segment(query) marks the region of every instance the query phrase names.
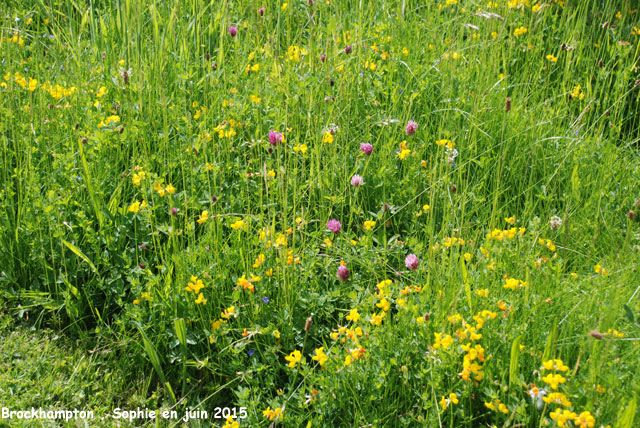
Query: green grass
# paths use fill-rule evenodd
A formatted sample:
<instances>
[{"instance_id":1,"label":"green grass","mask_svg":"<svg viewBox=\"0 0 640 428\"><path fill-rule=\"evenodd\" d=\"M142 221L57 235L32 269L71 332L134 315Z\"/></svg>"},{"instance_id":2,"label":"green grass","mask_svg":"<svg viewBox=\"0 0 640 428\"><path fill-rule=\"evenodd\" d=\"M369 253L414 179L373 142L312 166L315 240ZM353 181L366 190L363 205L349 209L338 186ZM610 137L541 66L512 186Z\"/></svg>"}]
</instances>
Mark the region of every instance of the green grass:
<instances>
[{"instance_id":1,"label":"green grass","mask_svg":"<svg viewBox=\"0 0 640 428\"><path fill-rule=\"evenodd\" d=\"M50 329L42 328L31 322L17 322L8 317L6 305L0 306L0 405L11 410L29 410L33 407L37 409L92 410L98 416L111 412L115 407L136 409L136 407L157 406L157 398L151 387L151 379L141 374L139 368L129 366L120 354L123 344L117 343L101 344L92 349L85 349L86 343L72 340ZM66 426L97 426L112 426L112 420L103 421L98 418L90 422L70 419ZM33 421L13 419L7 426L34 426ZM129 383L123 373L131 369L139 377L135 383ZM39 426L60 426L54 421L44 420Z\"/></svg>"},{"instance_id":2,"label":"green grass","mask_svg":"<svg viewBox=\"0 0 640 428\"><path fill-rule=\"evenodd\" d=\"M84 401L101 412L130 402L116 391L135 391L135 401L176 408L246 407L240 426L270 426L269 409L283 409L283 426L561 426L553 402L536 407L532 385L552 393L550 371L566 380L557 387L568 401L569 427L593 415L595 426L632 427L637 421L640 299L638 265L640 184L638 179L640 13L627 2L551 1L530 4L526 1L390 2L271 2L41 0L17 2L1 11L0 118L0 290L16 319L29 315L36 328L50 328L90 350L105 346L114 353L101 364L121 379L100 403ZM278 145L268 143L271 129L285 135ZM326 230L329 219L341 221L340 234ZM341 262L350 270L346 282L336 278ZM409 253L418 256L417 270L404 265ZM419 124L414 136L404 131L410 119ZM374 145L370 157L360 150L361 141ZM551 359L567 370L540 368ZM354 173L363 176L363 186L350 185Z\"/></svg>"}]
</instances>

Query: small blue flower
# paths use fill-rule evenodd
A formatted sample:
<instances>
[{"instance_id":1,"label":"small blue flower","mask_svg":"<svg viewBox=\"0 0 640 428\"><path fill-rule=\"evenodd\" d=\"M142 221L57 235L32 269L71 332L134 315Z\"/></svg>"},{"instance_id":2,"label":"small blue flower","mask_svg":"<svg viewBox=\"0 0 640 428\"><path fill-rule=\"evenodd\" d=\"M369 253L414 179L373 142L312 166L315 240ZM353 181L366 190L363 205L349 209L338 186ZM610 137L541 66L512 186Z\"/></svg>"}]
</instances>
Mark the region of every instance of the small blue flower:
<instances>
[{"instance_id":1,"label":"small blue flower","mask_svg":"<svg viewBox=\"0 0 640 428\"><path fill-rule=\"evenodd\" d=\"M268 304L270 300L268 297L263 297L262 300L265 304Z\"/></svg>"},{"instance_id":2,"label":"small blue flower","mask_svg":"<svg viewBox=\"0 0 640 428\"><path fill-rule=\"evenodd\" d=\"M255 350L251 350L247 351L248 356L250 357L254 354Z\"/></svg>"}]
</instances>

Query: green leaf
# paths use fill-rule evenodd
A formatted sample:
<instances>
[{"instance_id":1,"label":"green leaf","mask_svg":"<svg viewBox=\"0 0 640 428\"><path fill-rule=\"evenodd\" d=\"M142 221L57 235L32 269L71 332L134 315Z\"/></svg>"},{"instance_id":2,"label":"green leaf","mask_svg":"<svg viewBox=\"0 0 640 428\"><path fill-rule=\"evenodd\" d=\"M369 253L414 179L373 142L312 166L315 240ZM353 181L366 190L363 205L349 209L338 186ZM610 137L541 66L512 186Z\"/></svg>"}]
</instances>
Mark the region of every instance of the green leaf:
<instances>
[{"instance_id":1,"label":"green leaf","mask_svg":"<svg viewBox=\"0 0 640 428\"><path fill-rule=\"evenodd\" d=\"M625 311L625 314L627 317L631 322L631 323L635 323L635 319L634 315L632 311L626 303L623 307Z\"/></svg>"},{"instance_id":2,"label":"green leaf","mask_svg":"<svg viewBox=\"0 0 640 428\"><path fill-rule=\"evenodd\" d=\"M629 403L626 408L622 414L619 418L615 428L630 428L634 426L634 422L636 410L636 398L634 397Z\"/></svg>"},{"instance_id":3,"label":"green leaf","mask_svg":"<svg viewBox=\"0 0 640 428\"><path fill-rule=\"evenodd\" d=\"M512 390L517 374L519 362L520 348L520 344L522 336L518 336L513 342L511 348L510 362L509 377L509 390Z\"/></svg>"},{"instance_id":4,"label":"green leaf","mask_svg":"<svg viewBox=\"0 0 640 428\"><path fill-rule=\"evenodd\" d=\"M143 348L156 372L175 403L176 402L176 398L170 384L166 380L159 357L155 348L141 328L138 328L143 340Z\"/></svg>"},{"instance_id":5,"label":"green leaf","mask_svg":"<svg viewBox=\"0 0 640 428\"><path fill-rule=\"evenodd\" d=\"M186 336L186 323L184 319L183 318L179 318L174 321L174 326L177 337L179 341L183 347L186 346L187 341Z\"/></svg>"},{"instance_id":6,"label":"green leaf","mask_svg":"<svg viewBox=\"0 0 640 428\"><path fill-rule=\"evenodd\" d=\"M94 273L98 273L96 268L95 266L91 261L78 247L71 243L63 239L61 239L62 243L66 246L75 254L88 264Z\"/></svg>"}]
</instances>

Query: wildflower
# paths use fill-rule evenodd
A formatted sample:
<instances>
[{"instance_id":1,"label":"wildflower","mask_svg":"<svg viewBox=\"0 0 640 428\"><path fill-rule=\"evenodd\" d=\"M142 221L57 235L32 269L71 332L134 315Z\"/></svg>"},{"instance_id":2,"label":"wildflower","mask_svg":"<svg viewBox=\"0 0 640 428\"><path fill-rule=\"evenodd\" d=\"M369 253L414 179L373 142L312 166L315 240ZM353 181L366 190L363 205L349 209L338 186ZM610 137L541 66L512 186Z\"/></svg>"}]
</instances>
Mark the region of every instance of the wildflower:
<instances>
[{"instance_id":1,"label":"wildflower","mask_svg":"<svg viewBox=\"0 0 640 428\"><path fill-rule=\"evenodd\" d=\"M269 405L269 407L262 412L264 416L268 419L272 421L272 420L277 419L282 420L283 416L283 409L281 408L277 408L274 410L272 410Z\"/></svg>"},{"instance_id":2,"label":"wildflower","mask_svg":"<svg viewBox=\"0 0 640 428\"><path fill-rule=\"evenodd\" d=\"M329 131L325 131L323 135L322 143L333 143L334 139L334 135L330 132Z\"/></svg>"},{"instance_id":3,"label":"wildflower","mask_svg":"<svg viewBox=\"0 0 640 428\"><path fill-rule=\"evenodd\" d=\"M345 318L349 321L353 321L351 322L355 323L359 320L360 316L360 315L357 310L357 308L353 308L352 310L351 308L349 315L348 314Z\"/></svg>"},{"instance_id":4,"label":"wildflower","mask_svg":"<svg viewBox=\"0 0 640 428\"><path fill-rule=\"evenodd\" d=\"M405 266L412 271L417 269L419 264L419 260L415 254L409 254L405 259Z\"/></svg>"},{"instance_id":5,"label":"wildflower","mask_svg":"<svg viewBox=\"0 0 640 428\"><path fill-rule=\"evenodd\" d=\"M447 334L439 333L435 332L437 333L434 333L435 338L435 342L432 347L434 348L432 349L438 349L441 347L445 350L449 348L453 343L453 337Z\"/></svg>"},{"instance_id":6,"label":"wildflower","mask_svg":"<svg viewBox=\"0 0 640 428\"><path fill-rule=\"evenodd\" d=\"M356 174L352 176L351 181L351 185L355 187L358 187L362 185L363 184L363 180L362 176Z\"/></svg>"},{"instance_id":7,"label":"wildflower","mask_svg":"<svg viewBox=\"0 0 640 428\"><path fill-rule=\"evenodd\" d=\"M260 7L262 8L258 9L258 14L261 16L263 16L265 12L265 8L264 7Z\"/></svg>"},{"instance_id":8,"label":"wildflower","mask_svg":"<svg viewBox=\"0 0 640 428\"><path fill-rule=\"evenodd\" d=\"M283 134L279 132L273 131L275 130L270 130L268 136L269 142L274 146L275 146L283 141Z\"/></svg>"},{"instance_id":9,"label":"wildflower","mask_svg":"<svg viewBox=\"0 0 640 428\"><path fill-rule=\"evenodd\" d=\"M139 211L141 207L141 203L138 201L136 201L130 205L128 209L128 212L136 213L139 212Z\"/></svg>"},{"instance_id":10,"label":"wildflower","mask_svg":"<svg viewBox=\"0 0 640 428\"><path fill-rule=\"evenodd\" d=\"M594 269L595 273L600 274L601 274L606 277L607 273L606 269L599 264L598 264L594 266Z\"/></svg>"},{"instance_id":11,"label":"wildflower","mask_svg":"<svg viewBox=\"0 0 640 428\"><path fill-rule=\"evenodd\" d=\"M569 370L569 367L565 365L561 359L553 359L551 360L543 361L541 369L548 370L548 371L555 370L566 372Z\"/></svg>"},{"instance_id":12,"label":"wildflower","mask_svg":"<svg viewBox=\"0 0 640 428\"><path fill-rule=\"evenodd\" d=\"M584 92L581 91L581 85L576 85L572 90L569 95L570 97L570 99L576 98L580 100L582 100L584 97Z\"/></svg>"},{"instance_id":13,"label":"wildflower","mask_svg":"<svg viewBox=\"0 0 640 428\"><path fill-rule=\"evenodd\" d=\"M562 224L562 219L556 215L555 215L551 217L550 222L550 226L551 230L557 230Z\"/></svg>"},{"instance_id":14,"label":"wildflower","mask_svg":"<svg viewBox=\"0 0 640 428\"><path fill-rule=\"evenodd\" d=\"M516 217L514 216L503 219L509 224L514 225L516 222Z\"/></svg>"},{"instance_id":15,"label":"wildflower","mask_svg":"<svg viewBox=\"0 0 640 428\"><path fill-rule=\"evenodd\" d=\"M203 287L204 289L204 284L201 279L199 279L195 276L192 275L189 282L185 289L188 291L192 291L195 295L201 294L200 291Z\"/></svg>"},{"instance_id":16,"label":"wildflower","mask_svg":"<svg viewBox=\"0 0 640 428\"><path fill-rule=\"evenodd\" d=\"M325 364L328 359L328 357L324 351L324 347L320 347L315 349L315 356L313 356L311 360L318 361L319 365L322 366Z\"/></svg>"},{"instance_id":17,"label":"wildflower","mask_svg":"<svg viewBox=\"0 0 640 428\"><path fill-rule=\"evenodd\" d=\"M553 403L562 405L565 407L569 407L573 404L571 402L567 400L566 395L560 392L553 392L544 397L543 395L542 399L544 402L549 404Z\"/></svg>"},{"instance_id":18,"label":"wildflower","mask_svg":"<svg viewBox=\"0 0 640 428\"><path fill-rule=\"evenodd\" d=\"M345 54L350 54L352 50L352 49L351 45L347 45L344 50Z\"/></svg>"},{"instance_id":19,"label":"wildflower","mask_svg":"<svg viewBox=\"0 0 640 428\"><path fill-rule=\"evenodd\" d=\"M341 264L338 268L337 271L337 275L338 279L344 282L345 282L349 279L350 273L347 267Z\"/></svg>"},{"instance_id":20,"label":"wildflower","mask_svg":"<svg viewBox=\"0 0 640 428\"><path fill-rule=\"evenodd\" d=\"M293 368L295 367L297 363L301 362L302 356L302 354L297 350L292 351L289 355L285 357L285 360L289 362L287 367Z\"/></svg>"},{"instance_id":21,"label":"wildflower","mask_svg":"<svg viewBox=\"0 0 640 428\"><path fill-rule=\"evenodd\" d=\"M201 224L206 223L209 217L209 213L208 210L203 210L198 219L197 218L197 223Z\"/></svg>"},{"instance_id":22,"label":"wildflower","mask_svg":"<svg viewBox=\"0 0 640 428\"><path fill-rule=\"evenodd\" d=\"M242 229L246 227L246 223L242 220L240 219L230 225L231 228L235 230Z\"/></svg>"},{"instance_id":23,"label":"wildflower","mask_svg":"<svg viewBox=\"0 0 640 428\"><path fill-rule=\"evenodd\" d=\"M445 398L445 396L443 396L439 403L442 409L442 411L446 410L450 403L451 404L458 404L459 402L458 397L457 399L457 394L453 393L450 393L448 398Z\"/></svg>"},{"instance_id":24,"label":"wildflower","mask_svg":"<svg viewBox=\"0 0 640 428\"><path fill-rule=\"evenodd\" d=\"M516 28L514 31L514 36L518 37L519 36L524 34L528 31L526 27L521 27L523 26Z\"/></svg>"},{"instance_id":25,"label":"wildflower","mask_svg":"<svg viewBox=\"0 0 640 428\"><path fill-rule=\"evenodd\" d=\"M364 222L364 226L363 226L365 231L370 231L374 226L375 228L376 222L371 220L370 220L368 220Z\"/></svg>"},{"instance_id":26,"label":"wildflower","mask_svg":"<svg viewBox=\"0 0 640 428\"><path fill-rule=\"evenodd\" d=\"M558 426L562 428L566 426L568 421L572 421L576 419L578 415L575 413L565 409L558 408L554 411L549 413L549 417L553 420L555 420Z\"/></svg>"},{"instance_id":27,"label":"wildflower","mask_svg":"<svg viewBox=\"0 0 640 428\"><path fill-rule=\"evenodd\" d=\"M406 125L405 129L405 133L410 136L414 135L418 127L418 126L417 122L410 120Z\"/></svg>"},{"instance_id":28,"label":"wildflower","mask_svg":"<svg viewBox=\"0 0 640 428\"><path fill-rule=\"evenodd\" d=\"M202 293L200 293L195 301L196 304L206 304L206 302L207 302Z\"/></svg>"},{"instance_id":29,"label":"wildflower","mask_svg":"<svg viewBox=\"0 0 640 428\"><path fill-rule=\"evenodd\" d=\"M559 384L565 383L566 381L566 377L565 379L562 375L555 373L557 374L549 374L541 378L545 383L549 384L551 388L555 390L558 389Z\"/></svg>"},{"instance_id":30,"label":"wildflower","mask_svg":"<svg viewBox=\"0 0 640 428\"><path fill-rule=\"evenodd\" d=\"M407 149L406 145L406 141L402 141L400 145L399 146L398 155L397 153L398 158L402 160L404 159L411 154L411 150Z\"/></svg>"},{"instance_id":31,"label":"wildflower","mask_svg":"<svg viewBox=\"0 0 640 428\"><path fill-rule=\"evenodd\" d=\"M574 420L574 424L578 427L583 428L593 428L595 425L596 420L595 419L588 410L583 412L581 412L579 416Z\"/></svg>"},{"instance_id":32,"label":"wildflower","mask_svg":"<svg viewBox=\"0 0 640 428\"><path fill-rule=\"evenodd\" d=\"M229 26L228 29L228 33L232 36L230 37L235 37L237 33L238 29L237 28L233 26Z\"/></svg>"},{"instance_id":33,"label":"wildflower","mask_svg":"<svg viewBox=\"0 0 640 428\"><path fill-rule=\"evenodd\" d=\"M379 314L373 314L370 321L371 324L376 326L380 326L382 321L385 317L387 312L383 311Z\"/></svg>"},{"instance_id":34,"label":"wildflower","mask_svg":"<svg viewBox=\"0 0 640 428\"><path fill-rule=\"evenodd\" d=\"M546 59L554 63L558 61L558 57L555 56L551 54L550 54L546 56Z\"/></svg>"},{"instance_id":35,"label":"wildflower","mask_svg":"<svg viewBox=\"0 0 640 428\"><path fill-rule=\"evenodd\" d=\"M335 219L331 219L327 224L327 228L335 234L339 233L341 229L341 224L339 220Z\"/></svg>"},{"instance_id":36,"label":"wildflower","mask_svg":"<svg viewBox=\"0 0 640 428\"><path fill-rule=\"evenodd\" d=\"M365 153L365 155L370 156L373 150L373 146L371 144L362 142L360 145L360 150Z\"/></svg>"},{"instance_id":37,"label":"wildflower","mask_svg":"<svg viewBox=\"0 0 640 428\"><path fill-rule=\"evenodd\" d=\"M532 385L532 388L526 392L530 395L530 396L532 400L535 404L538 409L540 409L544 406L544 402L543 400L546 394L546 391L537 387L534 385Z\"/></svg>"},{"instance_id":38,"label":"wildflower","mask_svg":"<svg viewBox=\"0 0 640 428\"><path fill-rule=\"evenodd\" d=\"M225 319L229 319L232 316L237 317L237 313L235 307L236 306L231 306L221 313L221 318Z\"/></svg>"},{"instance_id":39,"label":"wildflower","mask_svg":"<svg viewBox=\"0 0 640 428\"><path fill-rule=\"evenodd\" d=\"M306 154L308 147L306 144L299 144L295 146L294 145L293 150L297 152L299 151L303 154Z\"/></svg>"}]
</instances>

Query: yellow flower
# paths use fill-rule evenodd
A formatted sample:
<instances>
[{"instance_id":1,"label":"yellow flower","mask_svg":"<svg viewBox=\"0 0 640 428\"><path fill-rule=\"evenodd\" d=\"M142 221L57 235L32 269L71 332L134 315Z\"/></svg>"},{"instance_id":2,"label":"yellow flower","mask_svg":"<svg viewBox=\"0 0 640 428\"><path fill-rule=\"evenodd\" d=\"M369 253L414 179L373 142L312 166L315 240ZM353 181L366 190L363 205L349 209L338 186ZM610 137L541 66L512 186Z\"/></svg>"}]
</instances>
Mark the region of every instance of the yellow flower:
<instances>
[{"instance_id":1,"label":"yellow flower","mask_svg":"<svg viewBox=\"0 0 640 428\"><path fill-rule=\"evenodd\" d=\"M333 143L334 141L334 135L331 133L327 131L323 134L323 137L322 142L325 143Z\"/></svg>"},{"instance_id":2,"label":"yellow flower","mask_svg":"<svg viewBox=\"0 0 640 428\"><path fill-rule=\"evenodd\" d=\"M318 361L319 365L322 366L325 364L328 359L328 357L325 353L324 351L324 347L320 347L315 349L315 356L313 356L311 360Z\"/></svg>"},{"instance_id":3,"label":"yellow flower","mask_svg":"<svg viewBox=\"0 0 640 428\"><path fill-rule=\"evenodd\" d=\"M141 207L141 203L138 201L136 201L130 205L128 209L128 212L136 213L139 212L139 211Z\"/></svg>"},{"instance_id":4,"label":"yellow flower","mask_svg":"<svg viewBox=\"0 0 640 428\"><path fill-rule=\"evenodd\" d=\"M357 308L353 308L352 310L351 308L349 315L346 316L346 319L355 323L359 320L360 316L360 315L357 310Z\"/></svg>"},{"instance_id":5,"label":"yellow flower","mask_svg":"<svg viewBox=\"0 0 640 428\"><path fill-rule=\"evenodd\" d=\"M277 339L281 338L280 337L280 332L278 330L274 330L272 333L273 336Z\"/></svg>"},{"instance_id":6,"label":"yellow flower","mask_svg":"<svg viewBox=\"0 0 640 428\"><path fill-rule=\"evenodd\" d=\"M555 61L556 63L558 59L559 58L551 54L550 54L546 56L546 59L550 61L555 63Z\"/></svg>"},{"instance_id":7,"label":"yellow flower","mask_svg":"<svg viewBox=\"0 0 640 428\"><path fill-rule=\"evenodd\" d=\"M384 311L379 314L373 314L371 319L370 322L371 324L376 326L380 326L382 321L385 317L386 315L386 311L385 313Z\"/></svg>"},{"instance_id":8,"label":"yellow flower","mask_svg":"<svg viewBox=\"0 0 640 428\"><path fill-rule=\"evenodd\" d=\"M192 291L195 295L201 294L200 291L204 286L202 280L197 278L197 277L192 275L185 289L188 291Z\"/></svg>"},{"instance_id":9,"label":"yellow flower","mask_svg":"<svg viewBox=\"0 0 640 428\"><path fill-rule=\"evenodd\" d=\"M244 221L240 219L230 225L231 228L235 230L242 229L246 228L246 225Z\"/></svg>"},{"instance_id":10,"label":"yellow flower","mask_svg":"<svg viewBox=\"0 0 640 428\"><path fill-rule=\"evenodd\" d=\"M168 184L165 189L167 193L171 194L175 193L176 189L175 188L172 184Z\"/></svg>"},{"instance_id":11,"label":"yellow flower","mask_svg":"<svg viewBox=\"0 0 640 428\"><path fill-rule=\"evenodd\" d=\"M206 304L206 302L207 302L202 293L200 293L195 301L196 304Z\"/></svg>"},{"instance_id":12,"label":"yellow flower","mask_svg":"<svg viewBox=\"0 0 640 428\"><path fill-rule=\"evenodd\" d=\"M293 147L293 150L297 152L299 151L303 154L306 154L308 147L306 144L300 144Z\"/></svg>"},{"instance_id":13,"label":"yellow flower","mask_svg":"<svg viewBox=\"0 0 640 428\"><path fill-rule=\"evenodd\" d=\"M302 354L297 350L292 351L289 355L285 357L285 360L289 362L288 367L293 368L295 367L297 363L301 362L302 356Z\"/></svg>"},{"instance_id":14,"label":"yellow flower","mask_svg":"<svg viewBox=\"0 0 640 428\"><path fill-rule=\"evenodd\" d=\"M505 222L507 222L509 224L514 225L516 222L516 218L517 217L514 216L510 217L504 218Z\"/></svg>"},{"instance_id":15,"label":"yellow flower","mask_svg":"<svg viewBox=\"0 0 640 428\"><path fill-rule=\"evenodd\" d=\"M366 231L370 231L374 226L375 228L376 222L371 220L370 220L368 220L364 222L364 230Z\"/></svg>"},{"instance_id":16,"label":"yellow flower","mask_svg":"<svg viewBox=\"0 0 640 428\"><path fill-rule=\"evenodd\" d=\"M263 415L270 420L278 419L281 420L283 419L283 409L281 408L277 408L274 410L272 410L269 405L269 407L262 412Z\"/></svg>"},{"instance_id":17,"label":"yellow flower","mask_svg":"<svg viewBox=\"0 0 640 428\"><path fill-rule=\"evenodd\" d=\"M514 36L518 37L519 36L524 34L528 31L526 27L522 27L522 26L520 27L515 29L514 32Z\"/></svg>"},{"instance_id":18,"label":"yellow flower","mask_svg":"<svg viewBox=\"0 0 640 428\"><path fill-rule=\"evenodd\" d=\"M198 219L197 218L197 223L201 224L206 223L209 217L209 213L208 210L203 210Z\"/></svg>"},{"instance_id":19,"label":"yellow flower","mask_svg":"<svg viewBox=\"0 0 640 428\"><path fill-rule=\"evenodd\" d=\"M545 383L549 384L552 389L558 389L559 384L565 383L566 381L566 377L565 379L562 375L555 373L557 374L549 374L541 378Z\"/></svg>"}]
</instances>

